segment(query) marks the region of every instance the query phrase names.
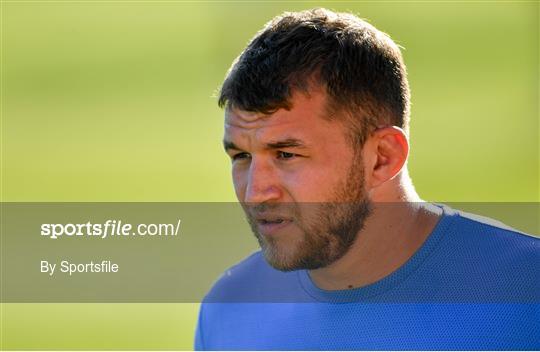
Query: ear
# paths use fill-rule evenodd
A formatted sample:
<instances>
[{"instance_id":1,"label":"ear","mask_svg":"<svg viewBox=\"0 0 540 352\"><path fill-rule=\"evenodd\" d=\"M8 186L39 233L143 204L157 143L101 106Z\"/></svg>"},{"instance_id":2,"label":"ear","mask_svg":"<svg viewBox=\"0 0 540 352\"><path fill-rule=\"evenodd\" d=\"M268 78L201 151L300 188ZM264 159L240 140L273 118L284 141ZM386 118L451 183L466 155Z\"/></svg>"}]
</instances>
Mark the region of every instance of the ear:
<instances>
[{"instance_id":1,"label":"ear","mask_svg":"<svg viewBox=\"0 0 540 352\"><path fill-rule=\"evenodd\" d=\"M368 154L367 156L367 175L366 179L369 180L369 188L375 188L394 178L401 170L407 161L409 150L409 144L407 136L401 128L393 126L376 129L367 140L368 145L364 152Z\"/></svg>"}]
</instances>

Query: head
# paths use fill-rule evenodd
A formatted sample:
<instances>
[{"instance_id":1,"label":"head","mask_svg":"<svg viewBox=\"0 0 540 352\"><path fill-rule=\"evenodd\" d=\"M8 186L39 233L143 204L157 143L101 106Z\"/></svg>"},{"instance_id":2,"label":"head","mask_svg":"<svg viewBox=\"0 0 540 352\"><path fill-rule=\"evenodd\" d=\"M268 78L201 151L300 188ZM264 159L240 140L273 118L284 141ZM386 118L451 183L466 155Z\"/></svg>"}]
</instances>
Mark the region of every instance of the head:
<instances>
[{"instance_id":1,"label":"head","mask_svg":"<svg viewBox=\"0 0 540 352\"><path fill-rule=\"evenodd\" d=\"M223 84L218 103L225 108L225 129L224 146L232 160L233 178L236 194L245 209L248 219L269 263L280 270L315 269L327 266L345 255L357 239L371 208L371 191L396 176L404 165L408 150L406 134L409 116L409 93L405 70L399 49L388 37L367 23L350 14L337 14L321 8L297 13L286 13L273 19L259 32L233 64Z\"/></svg>"}]
</instances>

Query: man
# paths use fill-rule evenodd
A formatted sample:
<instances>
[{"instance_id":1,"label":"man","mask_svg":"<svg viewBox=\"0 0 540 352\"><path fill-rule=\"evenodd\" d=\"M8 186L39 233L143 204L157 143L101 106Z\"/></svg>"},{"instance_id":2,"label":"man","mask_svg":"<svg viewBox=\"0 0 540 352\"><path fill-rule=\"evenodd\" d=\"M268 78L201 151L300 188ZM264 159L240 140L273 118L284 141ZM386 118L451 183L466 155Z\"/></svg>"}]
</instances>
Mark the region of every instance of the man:
<instances>
[{"instance_id":1,"label":"man","mask_svg":"<svg viewBox=\"0 0 540 352\"><path fill-rule=\"evenodd\" d=\"M276 16L253 40L233 64L222 87L218 103L225 108L224 146L231 159L234 188L262 249L226 272L213 287L202 304L196 338L196 349L245 350L458 349L532 349L540 347L539 275L539 240L500 225L439 205L422 202L414 189L406 168L408 154L409 90L401 52L388 36L353 15L318 9Z\"/></svg>"}]
</instances>

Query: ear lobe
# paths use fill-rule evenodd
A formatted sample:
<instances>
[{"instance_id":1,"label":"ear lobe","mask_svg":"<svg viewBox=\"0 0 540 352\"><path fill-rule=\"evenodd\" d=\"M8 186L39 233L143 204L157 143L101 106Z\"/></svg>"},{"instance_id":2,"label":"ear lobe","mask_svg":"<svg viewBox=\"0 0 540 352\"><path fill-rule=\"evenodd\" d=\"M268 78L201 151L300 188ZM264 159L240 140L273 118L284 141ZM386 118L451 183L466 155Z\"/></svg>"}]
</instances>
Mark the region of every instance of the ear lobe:
<instances>
[{"instance_id":1,"label":"ear lobe","mask_svg":"<svg viewBox=\"0 0 540 352\"><path fill-rule=\"evenodd\" d=\"M376 144L375 152L376 158L371 174L372 186L376 187L394 178L401 170L407 161L409 150L409 145L407 137L403 130L397 127L393 126L380 129L374 132L373 137Z\"/></svg>"}]
</instances>

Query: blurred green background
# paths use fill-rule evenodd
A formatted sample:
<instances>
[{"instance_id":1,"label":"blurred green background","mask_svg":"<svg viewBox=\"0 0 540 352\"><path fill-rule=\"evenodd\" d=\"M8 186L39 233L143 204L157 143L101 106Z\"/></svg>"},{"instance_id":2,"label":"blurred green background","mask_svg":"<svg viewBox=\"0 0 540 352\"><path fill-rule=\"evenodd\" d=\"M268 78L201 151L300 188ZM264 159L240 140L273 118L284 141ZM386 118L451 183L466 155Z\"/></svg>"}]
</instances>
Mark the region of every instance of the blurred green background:
<instances>
[{"instance_id":1,"label":"blurred green background","mask_svg":"<svg viewBox=\"0 0 540 352\"><path fill-rule=\"evenodd\" d=\"M442 202L516 202L539 201L538 122L538 2L267 2L216 1L212 2L150 1L1 1L2 76L2 201L185 201L208 202L235 201L229 174L229 163L221 149L222 115L213 96L232 60L267 20L282 12L318 7L354 12L387 33L403 47L412 91L411 157L409 167L417 189L424 199ZM191 349L198 304L2 304L1 349Z\"/></svg>"}]
</instances>

